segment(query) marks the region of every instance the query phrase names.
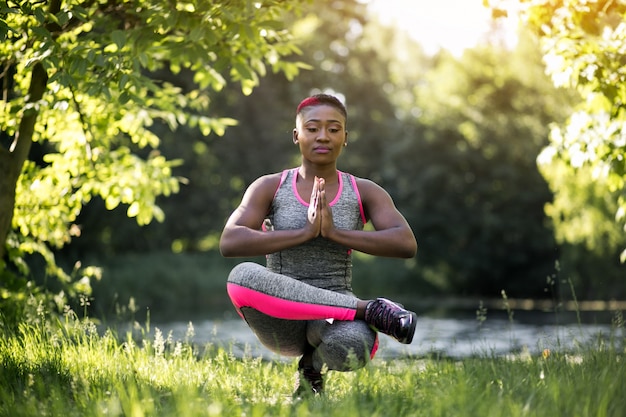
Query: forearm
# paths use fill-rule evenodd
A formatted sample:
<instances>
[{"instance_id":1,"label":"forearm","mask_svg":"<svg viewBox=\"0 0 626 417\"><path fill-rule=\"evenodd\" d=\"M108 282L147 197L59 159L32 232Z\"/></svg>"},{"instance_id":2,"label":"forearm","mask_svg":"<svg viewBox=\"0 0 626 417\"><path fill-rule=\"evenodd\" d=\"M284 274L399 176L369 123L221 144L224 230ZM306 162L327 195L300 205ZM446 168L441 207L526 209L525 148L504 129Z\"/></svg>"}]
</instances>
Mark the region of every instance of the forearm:
<instances>
[{"instance_id":1,"label":"forearm","mask_svg":"<svg viewBox=\"0 0 626 417\"><path fill-rule=\"evenodd\" d=\"M399 227L373 231L349 230L333 229L327 238L354 250L376 256L400 258L410 258L416 255L417 249L417 243L413 234L409 229Z\"/></svg>"},{"instance_id":2,"label":"forearm","mask_svg":"<svg viewBox=\"0 0 626 417\"><path fill-rule=\"evenodd\" d=\"M220 239L220 251L223 257L246 257L261 256L280 251L303 243L311 239L310 233L305 229L270 231L255 230L244 226L232 226L225 229Z\"/></svg>"}]
</instances>

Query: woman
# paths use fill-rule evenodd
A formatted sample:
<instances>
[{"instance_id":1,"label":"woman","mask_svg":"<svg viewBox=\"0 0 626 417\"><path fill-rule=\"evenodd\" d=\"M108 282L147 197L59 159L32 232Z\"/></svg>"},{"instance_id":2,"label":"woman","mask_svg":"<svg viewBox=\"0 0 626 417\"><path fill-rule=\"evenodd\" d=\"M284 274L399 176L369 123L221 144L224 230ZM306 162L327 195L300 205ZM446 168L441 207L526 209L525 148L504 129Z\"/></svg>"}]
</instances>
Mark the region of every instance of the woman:
<instances>
[{"instance_id":1,"label":"woman","mask_svg":"<svg viewBox=\"0 0 626 417\"><path fill-rule=\"evenodd\" d=\"M372 181L352 176L337 169L337 160L347 143L347 114L344 105L335 97L323 93L304 99L297 108L293 142L299 147L302 162L299 167L260 177L248 187L239 206L228 219L220 240L220 250L224 257L240 257L266 255L267 267L250 262L241 263L230 272L227 285L229 295L237 311L265 346L282 355L300 356L298 396L310 391L316 394L323 391L322 369L349 371L363 367L374 355L378 346L377 331L390 335L402 343L412 343L417 315L386 299L362 300L353 295L351 285L351 250L378 256L409 258L415 256L417 245L414 234L386 191ZM363 231L366 221L371 221L374 231Z\"/></svg>"}]
</instances>

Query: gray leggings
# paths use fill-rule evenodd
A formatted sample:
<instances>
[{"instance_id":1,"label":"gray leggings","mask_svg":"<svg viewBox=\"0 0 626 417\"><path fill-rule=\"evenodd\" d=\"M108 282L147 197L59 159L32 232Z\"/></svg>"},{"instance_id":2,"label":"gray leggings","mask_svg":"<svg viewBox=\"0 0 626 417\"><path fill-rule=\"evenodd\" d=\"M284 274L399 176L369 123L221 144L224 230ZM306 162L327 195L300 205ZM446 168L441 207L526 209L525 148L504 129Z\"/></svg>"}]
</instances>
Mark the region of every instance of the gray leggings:
<instances>
[{"instance_id":1,"label":"gray leggings","mask_svg":"<svg viewBox=\"0 0 626 417\"><path fill-rule=\"evenodd\" d=\"M314 369L321 370L324 364L331 370L345 371L357 369L364 366L373 356L378 346L377 333L364 321L354 319L358 299L352 293L341 293L315 287L290 277L272 272L263 266L252 262L246 262L235 266L229 276L227 286L230 297L238 312L247 323L263 345L274 352L288 356L311 355Z\"/></svg>"}]
</instances>

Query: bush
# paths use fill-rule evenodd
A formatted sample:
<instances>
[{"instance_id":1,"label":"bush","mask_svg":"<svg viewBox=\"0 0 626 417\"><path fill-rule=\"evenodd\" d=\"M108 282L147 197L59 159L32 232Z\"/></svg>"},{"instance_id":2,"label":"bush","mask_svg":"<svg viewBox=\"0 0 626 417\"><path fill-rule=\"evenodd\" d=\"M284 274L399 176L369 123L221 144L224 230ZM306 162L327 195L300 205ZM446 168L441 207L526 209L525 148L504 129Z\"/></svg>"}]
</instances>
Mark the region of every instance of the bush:
<instances>
[{"instance_id":1,"label":"bush","mask_svg":"<svg viewBox=\"0 0 626 417\"><path fill-rule=\"evenodd\" d=\"M239 259L225 259L216 251L201 253L187 253L155 252L128 254L95 262L103 267L103 279L93 285L93 298L91 302L91 314L97 317L123 319L145 320L148 310L152 319L163 320L187 319L200 316L214 316L231 307L226 292L226 281L231 268L243 260Z\"/></svg>"}]
</instances>

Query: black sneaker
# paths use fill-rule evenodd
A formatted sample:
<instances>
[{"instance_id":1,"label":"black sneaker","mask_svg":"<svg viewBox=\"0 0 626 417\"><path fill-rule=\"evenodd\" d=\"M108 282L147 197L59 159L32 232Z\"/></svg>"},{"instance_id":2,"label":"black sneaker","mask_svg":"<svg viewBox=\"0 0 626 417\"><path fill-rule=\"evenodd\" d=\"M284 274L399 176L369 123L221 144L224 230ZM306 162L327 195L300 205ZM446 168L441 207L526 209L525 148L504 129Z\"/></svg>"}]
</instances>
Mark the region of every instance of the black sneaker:
<instances>
[{"instance_id":1,"label":"black sneaker","mask_svg":"<svg viewBox=\"0 0 626 417\"><path fill-rule=\"evenodd\" d=\"M324 382L322 373L313 369L312 367L304 367L298 369L298 377L297 386L293 396L296 398L322 394L324 390Z\"/></svg>"},{"instance_id":2,"label":"black sneaker","mask_svg":"<svg viewBox=\"0 0 626 417\"><path fill-rule=\"evenodd\" d=\"M415 331L417 316L414 312L406 310L401 306L381 297L368 303L365 313L365 321L377 330L383 333L393 337L401 343L411 344Z\"/></svg>"}]
</instances>

